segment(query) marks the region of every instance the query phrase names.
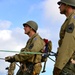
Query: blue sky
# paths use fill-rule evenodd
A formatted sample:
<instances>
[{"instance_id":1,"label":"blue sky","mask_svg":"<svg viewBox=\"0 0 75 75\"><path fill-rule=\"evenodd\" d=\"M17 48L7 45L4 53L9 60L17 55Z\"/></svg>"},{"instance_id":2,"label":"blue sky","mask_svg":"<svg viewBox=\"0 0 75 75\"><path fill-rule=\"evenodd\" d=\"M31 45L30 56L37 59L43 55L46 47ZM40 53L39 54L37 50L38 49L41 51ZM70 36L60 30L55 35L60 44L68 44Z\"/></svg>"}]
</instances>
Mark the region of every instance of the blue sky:
<instances>
[{"instance_id":1,"label":"blue sky","mask_svg":"<svg viewBox=\"0 0 75 75\"><path fill-rule=\"evenodd\" d=\"M25 46L26 41L28 40L28 36L24 34L24 32L22 24L25 22L30 21L28 20L33 20L37 22L39 27L38 31L37 31L39 35L43 38L46 38L52 41L53 46L52 51L56 52L57 50L58 45L59 35L60 28L65 19L65 16L62 16L59 11L57 3L60 0L0 0L0 50L11 50L18 51ZM52 71L54 66L54 62L49 59L48 59L46 68L46 72L42 74L42 73L39 75L52 75ZM4 69L10 64L4 61L5 60L0 60L0 74L2 75L6 75L7 71ZM7 56L13 55L15 54L11 53L0 52L0 57L3 58ZM17 66L15 72L15 74L18 68ZM54 59L56 58L52 57L50 57Z\"/></svg>"}]
</instances>

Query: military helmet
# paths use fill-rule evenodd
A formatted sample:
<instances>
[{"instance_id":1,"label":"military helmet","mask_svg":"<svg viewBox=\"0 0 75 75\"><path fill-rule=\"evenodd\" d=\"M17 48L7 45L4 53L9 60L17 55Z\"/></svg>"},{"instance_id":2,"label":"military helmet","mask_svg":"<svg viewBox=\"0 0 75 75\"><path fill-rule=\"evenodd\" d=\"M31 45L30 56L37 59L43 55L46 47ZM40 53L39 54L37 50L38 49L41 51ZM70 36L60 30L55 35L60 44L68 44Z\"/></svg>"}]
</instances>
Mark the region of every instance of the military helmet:
<instances>
[{"instance_id":1,"label":"military helmet","mask_svg":"<svg viewBox=\"0 0 75 75\"><path fill-rule=\"evenodd\" d=\"M27 21L27 22L23 24L23 26L27 25L31 27L34 31L37 31L38 27L37 23L33 21Z\"/></svg>"},{"instance_id":2,"label":"military helmet","mask_svg":"<svg viewBox=\"0 0 75 75\"><path fill-rule=\"evenodd\" d=\"M60 1L56 3L59 5L62 3L72 6L74 6L75 8L75 0L60 0Z\"/></svg>"}]
</instances>

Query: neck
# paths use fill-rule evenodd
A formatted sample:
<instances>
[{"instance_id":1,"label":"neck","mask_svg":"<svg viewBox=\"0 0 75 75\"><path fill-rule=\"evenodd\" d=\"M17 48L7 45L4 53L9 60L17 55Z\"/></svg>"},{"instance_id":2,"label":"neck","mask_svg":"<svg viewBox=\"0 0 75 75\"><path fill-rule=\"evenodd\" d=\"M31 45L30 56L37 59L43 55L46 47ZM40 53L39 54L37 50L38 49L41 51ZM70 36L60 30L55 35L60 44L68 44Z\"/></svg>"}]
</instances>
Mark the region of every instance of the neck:
<instances>
[{"instance_id":1,"label":"neck","mask_svg":"<svg viewBox=\"0 0 75 75\"><path fill-rule=\"evenodd\" d=\"M31 31L28 36L31 38L34 34L37 34L35 32Z\"/></svg>"}]
</instances>

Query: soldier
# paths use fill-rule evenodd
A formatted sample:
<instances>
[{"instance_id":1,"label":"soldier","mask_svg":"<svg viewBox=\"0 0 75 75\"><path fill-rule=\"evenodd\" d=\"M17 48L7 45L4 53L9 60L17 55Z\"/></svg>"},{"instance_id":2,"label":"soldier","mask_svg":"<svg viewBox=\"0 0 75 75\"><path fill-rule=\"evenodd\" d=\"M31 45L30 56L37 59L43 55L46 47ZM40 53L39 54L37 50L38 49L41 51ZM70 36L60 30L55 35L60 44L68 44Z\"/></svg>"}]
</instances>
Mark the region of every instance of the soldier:
<instances>
[{"instance_id":1,"label":"soldier","mask_svg":"<svg viewBox=\"0 0 75 75\"><path fill-rule=\"evenodd\" d=\"M23 32L29 36L29 40L27 42L26 46L23 48L21 50L21 54L20 52L19 54L16 54L12 56L5 57L6 61L11 62L20 62L20 66L21 65L19 70L18 71L16 75L39 75L40 72L42 67L41 62L42 55L38 54L29 54L23 53L22 52L25 52L25 51L28 52L41 52L43 49L45 45L44 41L43 40L37 33L38 26L36 22L32 21L29 21L23 24L24 28L24 31L26 32Z\"/></svg>"},{"instance_id":2,"label":"soldier","mask_svg":"<svg viewBox=\"0 0 75 75\"><path fill-rule=\"evenodd\" d=\"M59 45L57 53L56 61L54 66L53 75L75 75L75 0L60 0L58 3L60 11L60 14L64 14L66 17L66 19L61 28L60 33L60 39L58 43L59 43Z\"/></svg>"}]
</instances>

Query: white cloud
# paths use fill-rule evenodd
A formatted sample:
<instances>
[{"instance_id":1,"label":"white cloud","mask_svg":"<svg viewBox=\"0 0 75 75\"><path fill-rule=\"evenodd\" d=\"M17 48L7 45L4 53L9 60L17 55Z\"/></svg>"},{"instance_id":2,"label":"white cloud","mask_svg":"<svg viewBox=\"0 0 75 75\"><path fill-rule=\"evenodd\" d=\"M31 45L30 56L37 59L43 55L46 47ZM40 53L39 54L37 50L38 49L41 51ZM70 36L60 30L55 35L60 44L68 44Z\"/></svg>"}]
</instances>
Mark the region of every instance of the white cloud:
<instances>
[{"instance_id":1,"label":"white cloud","mask_svg":"<svg viewBox=\"0 0 75 75\"><path fill-rule=\"evenodd\" d=\"M0 29L7 29L13 24L9 21L3 20L0 20Z\"/></svg>"},{"instance_id":2,"label":"white cloud","mask_svg":"<svg viewBox=\"0 0 75 75\"><path fill-rule=\"evenodd\" d=\"M44 9L43 7L44 11L44 12L46 16L46 17L50 17L51 15L55 17L55 16L59 15L58 14L57 1L59 0L45 0L43 3Z\"/></svg>"},{"instance_id":3,"label":"white cloud","mask_svg":"<svg viewBox=\"0 0 75 75\"><path fill-rule=\"evenodd\" d=\"M27 40L27 35L26 37L23 31L24 30L20 28L16 28L12 30L0 30L0 49L3 49L8 50L6 49L11 50L19 50L23 47L24 47Z\"/></svg>"},{"instance_id":4,"label":"white cloud","mask_svg":"<svg viewBox=\"0 0 75 75\"><path fill-rule=\"evenodd\" d=\"M11 37L11 31L9 30L3 30L1 31L0 29L0 39L4 40L5 41L10 39Z\"/></svg>"},{"instance_id":5,"label":"white cloud","mask_svg":"<svg viewBox=\"0 0 75 75\"><path fill-rule=\"evenodd\" d=\"M45 20L52 20L54 22L55 21L59 21L60 20L61 21L64 17L63 18L60 14L59 7L57 4L57 2L60 0L44 0L42 3L41 1L40 8L42 8L43 12L43 16Z\"/></svg>"}]
</instances>

